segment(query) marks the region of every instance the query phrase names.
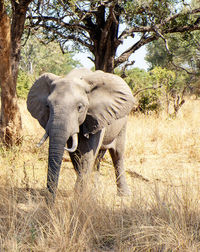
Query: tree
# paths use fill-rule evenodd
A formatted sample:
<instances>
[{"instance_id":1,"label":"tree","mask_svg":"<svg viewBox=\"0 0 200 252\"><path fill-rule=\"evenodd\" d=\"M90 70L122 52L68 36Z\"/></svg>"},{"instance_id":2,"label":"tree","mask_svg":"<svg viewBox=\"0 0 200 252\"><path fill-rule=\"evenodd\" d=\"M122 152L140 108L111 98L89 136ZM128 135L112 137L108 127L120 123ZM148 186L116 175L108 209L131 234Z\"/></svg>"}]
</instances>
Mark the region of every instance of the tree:
<instances>
[{"instance_id":1,"label":"tree","mask_svg":"<svg viewBox=\"0 0 200 252\"><path fill-rule=\"evenodd\" d=\"M17 103L16 88L17 79L19 63L20 59L21 39L24 29L24 25L26 17L26 13L29 5L32 0L20 0L16 1L12 0L9 2L5 0L0 0L0 56L1 60L0 69L0 76L1 98L1 111L0 128L1 138L3 142L7 145L12 145L20 142L21 138L21 118L19 110ZM7 11L11 11L11 16L10 18Z\"/></svg>"},{"instance_id":2,"label":"tree","mask_svg":"<svg viewBox=\"0 0 200 252\"><path fill-rule=\"evenodd\" d=\"M74 53L70 52L63 54L60 49L59 45L55 41L48 44L41 43L34 35L30 35L29 39L26 42L21 51L19 71L17 83L17 97L26 98L29 90L32 85L34 80L40 75L45 72L49 72L53 73L57 75L62 75L66 74L71 70L76 67L82 66L78 61L73 59Z\"/></svg>"},{"instance_id":3,"label":"tree","mask_svg":"<svg viewBox=\"0 0 200 252\"><path fill-rule=\"evenodd\" d=\"M200 36L200 31L198 30L191 33L186 31L182 33L174 34L168 34L164 37L162 37L157 41L150 42L147 46L147 52L146 59L150 64L150 68L152 69L157 66L167 67L169 69L174 69L187 72L190 75L194 77L199 74L200 70L200 42L199 44ZM193 9L199 7L199 1L191 0L190 4ZM200 16L196 16L197 18L194 24L198 24L200 20Z\"/></svg>"},{"instance_id":4,"label":"tree","mask_svg":"<svg viewBox=\"0 0 200 252\"><path fill-rule=\"evenodd\" d=\"M44 38L50 41L57 39L64 51L66 43L72 40L79 46L89 51L93 56L89 58L95 63L95 69L100 69L109 72L113 72L116 67L127 61L132 54L141 47L152 41L156 40L160 37L164 38L165 34L198 30L200 29L200 20L199 18L200 8L191 7L182 0L151 0L147 1L141 0L119 0L112 1L100 0L81 1L47 0L36 2L33 3L29 16L30 26L44 29ZM137 40L119 56L117 56L117 49L127 37L137 37Z\"/></svg>"},{"instance_id":5,"label":"tree","mask_svg":"<svg viewBox=\"0 0 200 252\"><path fill-rule=\"evenodd\" d=\"M195 74L200 72L200 31L194 31L193 33L189 33L173 34L166 36L167 44L167 48L165 41L161 39L152 42L147 45L147 54L145 59L149 62L150 66L150 70L157 66L165 67L171 69L175 68L180 70L184 70L191 74Z\"/></svg>"},{"instance_id":6,"label":"tree","mask_svg":"<svg viewBox=\"0 0 200 252\"><path fill-rule=\"evenodd\" d=\"M73 59L74 53L67 51L64 55L61 51L58 43L54 42L48 43L50 44L41 43L35 35L31 35L25 46L22 48L21 55L20 70L29 74L35 75L37 78L41 74L45 72L50 72L59 75L67 74L71 70L75 67L79 67L82 66L78 61Z\"/></svg>"}]
</instances>

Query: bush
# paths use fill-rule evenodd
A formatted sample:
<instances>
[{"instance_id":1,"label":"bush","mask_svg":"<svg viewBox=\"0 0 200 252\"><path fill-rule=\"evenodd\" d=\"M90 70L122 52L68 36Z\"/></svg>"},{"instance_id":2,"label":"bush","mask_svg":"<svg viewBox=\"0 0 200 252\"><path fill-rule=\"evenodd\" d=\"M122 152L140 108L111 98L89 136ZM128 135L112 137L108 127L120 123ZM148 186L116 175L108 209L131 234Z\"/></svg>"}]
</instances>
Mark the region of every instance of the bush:
<instances>
[{"instance_id":1,"label":"bush","mask_svg":"<svg viewBox=\"0 0 200 252\"><path fill-rule=\"evenodd\" d=\"M132 90L134 95L138 98L138 110L146 114L153 111L157 113L164 109L170 115L175 113L176 115L180 108L184 103L183 97L186 91L188 84L187 75L184 73L171 70L164 68L159 67L155 67L154 69L148 72L144 70L137 68L126 70L125 75L126 75L125 80ZM122 75L122 73L118 69L117 74Z\"/></svg>"},{"instance_id":2,"label":"bush","mask_svg":"<svg viewBox=\"0 0 200 252\"><path fill-rule=\"evenodd\" d=\"M148 114L151 110L151 112L153 111L157 113L162 109L159 97L158 92L154 91L155 92L146 92L142 93L138 101L139 105L139 111L141 111L142 113L146 113Z\"/></svg>"},{"instance_id":3,"label":"bush","mask_svg":"<svg viewBox=\"0 0 200 252\"><path fill-rule=\"evenodd\" d=\"M34 76L26 73L26 72L20 70L18 75L17 86L17 96L24 99L26 98L29 90L32 85L34 80Z\"/></svg>"}]
</instances>

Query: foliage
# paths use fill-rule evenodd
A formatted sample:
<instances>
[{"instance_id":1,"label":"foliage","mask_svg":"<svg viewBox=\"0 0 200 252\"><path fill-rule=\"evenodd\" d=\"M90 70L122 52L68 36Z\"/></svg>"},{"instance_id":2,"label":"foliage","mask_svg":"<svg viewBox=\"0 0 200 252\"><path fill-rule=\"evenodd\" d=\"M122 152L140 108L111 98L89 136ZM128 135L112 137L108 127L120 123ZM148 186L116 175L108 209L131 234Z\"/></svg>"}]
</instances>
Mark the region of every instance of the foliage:
<instances>
[{"instance_id":1,"label":"foliage","mask_svg":"<svg viewBox=\"0 0 200 252\"><path fill-rule=\"evenodd\" d=\"M175 106L179 106L183 99L183 95L186 90L188 78L187 74L182 73L178 73L172 70L167 70L169 69L159 67L155 67L155 68L148 72L137 68L126 70L125 75L126 75L125 80L131 88L133 90L133 94L138 98L138 110L144 113L149 113L150 111L154 111L157 113L162 110L165 109L168 114L175 114ZM122 72L118 69L116 72L117 74L122 75Z\"/></svg>"},{"instance_id":2,"label":"foliage","mask_svg":"<svg viewBox=\"0 0 200 252\"><path fill-rule=\"evenodd\" d=\"M133 1L128 0L120 1L59 1L44 0L39 2L35 1L30 9L29 18L29 27L42 28L43 34L43 39L50 41L54 40L58 41L64 50L69 41L73 41L75 46L86 50L92 54L91 58L95 65L95 68L111 72L117 67L128 60L131 55L137 50L143 46L153 41L170 33L183 32L187 31L190 32L200 29L198 15L200 11L198 6L186 4L181 0L153 0L145 1L141 0ZM135 37L136 33L138 39L133 42L121 55L117 55L117 48L129 37Z\"/></svg>"},{"instance_id":3,"label":"foliage","mask_svg":"<svg viewBox=\"0 0 200 252\"><path fill-rule=\"evenodd\" d=\"M29 90L32 85L34 80L40 75L45 72L49 72L53 73L57 75L62 75L66 74L75 67L82 66L79 62L73 59L74 54L70 52L62 53L59 46L56 42L52 42L46 45L41 43L35 36L31 36L24 47L22 48L21 55L20 70L18 75L17 88L17 95L22 98L26 98Z\"/></svg>"},{"instance_id":4,"label":"foliage","mask_svg":"<svg viewBox=\"0 0 200 252\"><path fill-rule=\"evenodd\" d=\"M78 61L74 60L73 59L74 54L75 53L66 51L65 55L61 51L59 46L56 42L52 42L48 44L44 44L39 41L37 37L33 36L31 36L24 47L22 48L21 57L21 61L20 68L25 72L38 76L42 73L45 72L50 72L58 75L62 75L67 73L75 67L81 66L81 65Z\"/></svg>"},{"instance_id":5,"label":"foliage","mask_svg":"<svg viewBox=\"0 0 200 252\"><path fill-rule=\"evenodd\" d=\"M176 83L176 74L172 70L168 70L164 68L159 67L155 67L150 73L151 80L154 86L162 88L164 92L168 93L172 92L173 89L177 88Z\"/></svg>"},{"instance_id":6,"label":"foliage","mask_svg":"<svg viewBox=\"0 0 200 252\"><path fill-rule=\"evenodd\" d=\"M175 67L172 62L177 66L176 71L180 67L185 68L192 73L200 72L200 43L199 45L200 37L200 31L195 31L192 33L188 33L168 35L166 38L168 43L168 47L169 51L167 51L165 41L161 39L154 41L147 45L147 54L145 59L149 62L151 70L156 66L160 66L169 68L174 69Z\"/></svg>"},{"instance_id":7,"label":"foliage","mask_svg":"<svg viewBox=\"0 0 200 252\"><path fill-rule=\"evenodd\" d=\"M21 70L20 70L18 74L17 87L17 96L21 98L26 98L29 90L33 83L34 77L33 79L33 75L28 74L28 73Z\"/></svg>"},{"instance_id":8,"label":"foliage","mask_svg":"<svg viewBox=\"0 0 200 252\"><path fill-rule=\"evenodd\" d=\"M168 34L164 36L158 40L152 42L147 45L147 52L146 59L150 65L150 70L157 66L159 66L170 69L174 69L180 71L184 70L189 73L193 75L194 77L200 73L200 31L196 30L191 33L187 32L179 33L174 33ZM192 0L190 2L192 8L199 7L198 1ZM200 22L200 18L198 17L194 24L198 24ZM187 17L182 16L183 21ZM194 20L195 16L191 18Z\"/></svg>"}]
</instances>

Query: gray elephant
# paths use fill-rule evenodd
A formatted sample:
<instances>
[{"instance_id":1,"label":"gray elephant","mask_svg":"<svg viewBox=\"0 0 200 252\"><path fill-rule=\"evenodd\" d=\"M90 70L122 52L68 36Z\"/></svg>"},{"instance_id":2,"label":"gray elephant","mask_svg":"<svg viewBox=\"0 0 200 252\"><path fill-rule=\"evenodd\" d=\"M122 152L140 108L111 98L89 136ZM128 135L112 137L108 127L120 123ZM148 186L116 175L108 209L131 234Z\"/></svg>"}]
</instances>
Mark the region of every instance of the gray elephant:
<instances>
[{"instance_id":1,"label":"gray elephant","mask_svg":"<svg viewBox=\"0 0 200 252\"><path fill-rule=\"evenodd\" d=\"M65 149L69 152L73 165L77 174L77 183L83 180L85 174L89 175L96 163L104 154L108 148L115 168L116 180L119 195L123 195L130 192L126 182L123 165L125 142L126 127L128 115L135 103L131 90L123 79L116 75L99 71L92 72L86 69L75 69L65 76L57 76L50 73L46 73L40 76L34 83L29 92L27 102L27 107L32 116L37 119L46 132L39 144L40 146L49 136L49 149L48 164L47 187L54 197L55 196L63 154Z\"/></svg>"}]
</instances>

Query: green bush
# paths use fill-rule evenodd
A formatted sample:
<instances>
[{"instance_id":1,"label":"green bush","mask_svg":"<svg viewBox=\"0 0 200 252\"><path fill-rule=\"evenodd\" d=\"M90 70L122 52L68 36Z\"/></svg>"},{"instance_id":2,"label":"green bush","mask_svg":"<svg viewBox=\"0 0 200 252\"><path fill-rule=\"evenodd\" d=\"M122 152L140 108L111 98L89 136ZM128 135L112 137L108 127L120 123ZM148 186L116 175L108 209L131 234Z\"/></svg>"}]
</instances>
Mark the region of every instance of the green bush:
<instances>
[{"instance_id":1,"label":"green bush","mask_svg":"<svg viewBox=\"0 0 200 252\"><path fill-rule=\"evenodd\" d=\"M148 114L148 113L153 111L157 113L160 112L160 111L162 108L160 101L158 92L154 91L155 92L145 92L141 94L138 101L139 105L139 111L141 111L143 113Z\"/></svg>"},{"instance_id":2,"label":"green bush","mask_svg":"<svg viewBox=\"0 0 200 252\"><path fill-rule=\"evenodd\" d=\"M168 114L173 113L173 108L174 104L181 103L186 88L188 84L187 76L184 72L179 72L164 68L159 67L155 67L155 68L148 72L144 70L137 68L130 69L125 71L125 76L125 80L132 90L133 91L133 95L137 97L138 101L138 110L146 114L153 111L157 113L164 109ZM123 76L124 74L120 69L117 69L116 73Z\"/></svg>"},{"instance_id":3,"label":"green bush","mask_svg":"<svg viewBox=\"0 0 200 252\"><path fill-rule=\"evenodd\" d=\"M18 75L17 86L17 96L24 99L26 98L29 90L32 85L34 80L34 76L31 75L26 73L26 72L20 70Z\"/></svg>"}]
</instances>

